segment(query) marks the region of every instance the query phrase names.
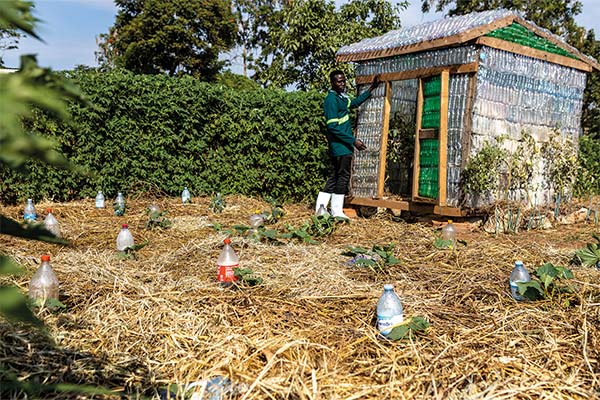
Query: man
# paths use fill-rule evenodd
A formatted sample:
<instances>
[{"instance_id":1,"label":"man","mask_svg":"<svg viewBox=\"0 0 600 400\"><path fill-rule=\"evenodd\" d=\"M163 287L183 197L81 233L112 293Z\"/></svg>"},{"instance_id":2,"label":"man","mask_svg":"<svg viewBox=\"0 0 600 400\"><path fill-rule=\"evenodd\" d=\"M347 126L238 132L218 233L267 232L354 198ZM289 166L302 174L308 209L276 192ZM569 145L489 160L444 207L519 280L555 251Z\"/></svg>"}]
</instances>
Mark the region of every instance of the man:
<instances>
[{"instance_id":1,"label":"man","mask_svg":"<svg viewBox=\"0 0 600 400\"><path fill-rule=\"evenodd\" d=\"M331 215L337 217L348 218L343 212L344 197L348 191L354 147L359 150L367 149L363 142L355 138L352 132L351 122L349 118L349 110L359 106L370 97L371 93L380 84L380 76L376 75L369 89L353 99L347 96L345 92L346 86L346 79L344 73L339 70L334 70L330 74L331 89L324 100L324 111L327 127L327 136L330 160L330 172L329 177L322 192L319 192L316 203L316 212L322 204L326 209L331 199Z\"/></svg>"}]
</instances>

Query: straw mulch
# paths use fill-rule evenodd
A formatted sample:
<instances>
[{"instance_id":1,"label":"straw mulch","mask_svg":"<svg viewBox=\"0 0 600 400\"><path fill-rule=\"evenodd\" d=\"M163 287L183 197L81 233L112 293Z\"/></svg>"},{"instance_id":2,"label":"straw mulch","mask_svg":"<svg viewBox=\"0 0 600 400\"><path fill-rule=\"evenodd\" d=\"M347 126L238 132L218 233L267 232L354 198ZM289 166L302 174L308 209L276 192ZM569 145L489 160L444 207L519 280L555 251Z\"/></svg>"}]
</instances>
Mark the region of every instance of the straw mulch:
<instances>
[{"instance_id":1,"label":"straw mulch","mask_svg":"<svg viewBox=\"0 0 600 400\"><path fill-rule=\"evenodd\" d=\"M72 248L2 236L0 251L11 255L26 269L25 275L9 278L25 291L43 253L52 255L52 265L61 283L61 300L68 308L59 313L40 312L50 335L4 322L0 324L0 365L27 379L45 383L90 383L127 392L131 397L156 396L169 383L187 384L220 375L229 377L235 386L235 399L509 399L517 398L579 399L600 397L600 275L598 270L573 266L576 294L570 306L551 301L518 304L509 296L507 280L516 259L522 259L530 271L545 262L568 266L574 250L589 242L597 227L583 224L495 237L481 232L459 234L469 243L456 251L438 250L432 245L436 231L432 224L398 222L382 212L369 219L355 218L317 245L294 242L278 246L233 236L233 244L244 266L264 279L263 286L233 290L221 288L216 281L216 261L226 233L215 231L209 224L219 222L225 227L248 223L248 216L256 209L267 210L269 205L257 199L228 196L226 209L218 215L208 210L209 198L194 198L194 204L182 206L177 199L155 199L174 224L170 229L145 230L146 210L153 199L132 199L125 217L114 216L111 209L96 210L92 199L77 202L37 204L38 213L51 205ZM379 339L375 327L375 305L385 283L393 283L402 300L406 316L425 316L432 326L414 339L391 342ZM402 262L381 273L343 265L349 258L341 254L348 245L370 247L396 243L395 254ZM149 241L134 260L117 260L114 240L123 222L128 223L137 242ZM288 224L298 227L310 217L311 209L305 205L287 205L278 229ZM21 220L21 207L3 207L0 213ZM7 390L0 397L20 396Z\"/></svg>"}]
</instances>

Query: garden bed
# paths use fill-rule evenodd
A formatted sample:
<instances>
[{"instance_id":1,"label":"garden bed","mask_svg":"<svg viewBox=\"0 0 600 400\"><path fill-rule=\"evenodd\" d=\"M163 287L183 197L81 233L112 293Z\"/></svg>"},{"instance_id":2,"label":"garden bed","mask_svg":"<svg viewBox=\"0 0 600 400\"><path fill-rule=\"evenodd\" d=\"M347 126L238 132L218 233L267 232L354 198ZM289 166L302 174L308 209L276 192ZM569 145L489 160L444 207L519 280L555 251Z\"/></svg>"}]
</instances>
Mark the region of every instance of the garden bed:
<instances>
[{"instance_id":1,"label":"garden bed","mask_svg":"<svg viewBox=\"0 0 600 400\"><path fill-rule=\"evenodd\" d=\"M71 247L43 243L2 236L0 250L14 257L26 270L25 275L7 278L25 291L42 254L51 254L51 263L61 283L61 301L67 309L40 313L49 335L6 322L0 323L0 366L23 379L47 384L66 383L96 385L138 396L158 397L164 387L173 383L184 385L221 375L229 378L238 399L518 398L594 398L600 394L600 270L570 264L574 253L599 227L582 223L510 235L470 232L458 249L437 249L433 244L439 229L428 223L408 223L383 212L366 219L356 217L313 245L291 238L278 245L234 235L231 240L243 266L265 281L261 286L223 289L216 280L216 262L228 227L248 224L248 217L256 210L270 210L266 201L228 195L223 213L209 210L210 198L196 198L188 206L173 198L131 198L125 217L114 216L111 209L95 210L93 199L67 203L37 203L38 213L51 206ZM576 277L569 282L576 293L557 299L517 304L510 296L507 279L517 258L531 271L546 262L571 267ZM375 328L375 305L385 283L391 283L402 300L406 317L425 316L431 327L409 339L393 342L380 339ZM350 246L370 247L395 243L394 256L401 261L380 271L345 264L350 258L342 254ZM121 223L128 223L137 243L148 242L132 259L119 259L114 245ZM284 216L273 227L284 233L286 224L299 228L313 213L306 205L283 205ZM146 229L146 209L153 201L168 211L171 228ZM1 214L20 220L22 207L2 206ZM17 390L4 389L1 398L22 397Z\"/></svg>"}]
</instances>

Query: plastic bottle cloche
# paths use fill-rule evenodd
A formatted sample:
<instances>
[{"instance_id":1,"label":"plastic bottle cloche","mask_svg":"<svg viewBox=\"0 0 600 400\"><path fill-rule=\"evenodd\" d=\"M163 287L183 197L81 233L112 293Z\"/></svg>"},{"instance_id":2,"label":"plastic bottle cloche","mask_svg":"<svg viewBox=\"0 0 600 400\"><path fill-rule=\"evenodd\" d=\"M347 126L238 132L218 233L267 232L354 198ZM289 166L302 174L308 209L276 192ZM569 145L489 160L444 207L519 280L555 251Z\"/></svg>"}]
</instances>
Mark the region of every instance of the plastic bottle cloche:
<instances>
[{"instance_id":1,"label":"plastic bottle cloche","mask_svg":"<svg viewBox=\"0 0 600 400\"><path fill-rule=\"evenodd\" d=\"M131 232L128 228L128 224L122 224L121 229L117 237L116 242L116 247L118 251L124 251L128 248L134 247L134 240Z\"/></svg>"},{"instance_id":2,"label":"plastic bottle cloche","mask_svg":"<svg viewBox=\"0 0 600 400\"><path fill-rule=\"evenodd\" d=\"M46 210L47 214L44 220L44 225L46 229L52 233L55 237L60 238L61 236L60 228L59 223L55 217L54 216L51 208L47 208Z\"/></svg>"},{"instance_id":3,"label":"plastic bottle cloche","mask_svg":"<svg viewBox=\"0 0 600 400\"><path fill-rule=\"evenodd\" d=\"M218 268L217 278L219 282L222 286L229 286L238 279L235 276L234 268L237 268L239 265L239 258L231 246L231 240L227 238L223 240L224 246L217 260L217 270Z\"/></svg>"},{"instance_id":4,"label":"plastic bottle cloche","mask_svg":"<svg viewBox=\"0 0 600 400\"><path fill-rule=\"evenodd\" d=\"M98 191L96 196L95 199L95 207L98 209L104 208L105 206L105 197L102 191Z\"/></svg>"},{"instance_id":5,"label":"plastic bottle cloche","mask_svg":"<svg viewBox=\"0 0 600 400\"><path fill-rule=\"evenodd\" d=\"M378 300L376 311L377 315L377 327L380 333L384 336L390 335L393 326L402 322L403 320L403 307L399 298L395 292L392 284L385 284L383 293Z\"/></svg>"},{"instance_id":6,"label":"plastic bottle cloche","mask_svg":"<svg viewBox=\"0 0 600 400\"><path fill-rule=\"evenodd\" d=\"M188 188L189 187L184 187L184 188L181 194L182 204L187 204L191 202L191 194Z\"/></svg>"},{"instance_id":7,"label":"plastic bottle cloche","mask_svg":"<svg viewBox=\"0 0 600 400\"><path fill-rule=\"evenodd\" d=\"M37 218L36 210L34 205L32 199L27 199L24 209L24 220L27 222L35 222Z\"/></svg>"},{"instance_id":8,"label":"plastic bottle cloche","mask_svg":"<svg viewBox=\"0 0 600 400\"><path fill-rule=\"evenodd\" d=\"M528 300L518 292L518 283L521 282L523 283L531 281L531 277L527 270L524 266L522 261L516 261L513 269L510 275L509 279L509 283L511 295L515 300L519 301Z\"/></svg>"},{"instance_id":9,"label":"plastic bottle cloche","mask_svg":"<svg viewBox=\"0 0 600 400\"><path fill-rule=\"evenodd\" d=\"M59 282L50 264L50 255L41 255L41 265L31 278L28 294L31 299L37 302L45 303L47 300L54 299L58 300L59 296Z\"/></svg>"},{"instance_id":10,"label":"plastic bottle cloche","mask_svg":"<svg viewBox=\"0 0 600 400\"><path fill-rule=\"evenodd\" d=\"M452 246L455 247L456 243L457 232L452 220L450 218L447 223L442 229L442 239L444 240L448 240L452 242Z\"/></svg>"}]
</instances>

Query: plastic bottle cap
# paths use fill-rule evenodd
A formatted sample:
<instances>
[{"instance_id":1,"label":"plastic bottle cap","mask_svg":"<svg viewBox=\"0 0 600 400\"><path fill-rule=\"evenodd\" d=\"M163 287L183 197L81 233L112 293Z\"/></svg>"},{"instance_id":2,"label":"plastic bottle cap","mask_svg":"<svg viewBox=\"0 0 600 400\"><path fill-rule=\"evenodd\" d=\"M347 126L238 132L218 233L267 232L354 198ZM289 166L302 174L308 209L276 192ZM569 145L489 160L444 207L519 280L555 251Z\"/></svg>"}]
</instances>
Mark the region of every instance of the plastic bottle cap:
<instances>
[{"instance_id":1,"label":"plastic bottle cap","mask_svg":"<svg viewBox=\"0 0 600 400\"><path fill-rule=\"evenodd\" d=\"M384 286L384 290L393 290L393 285L391 284L385 284Z\"/></svg>"},{"instance_id":2,"label":"plastic bottle cap","mask_svg":"<svg viewBox=\"0 0 600 400\"><path fill-rule=\"evenodd\" d=\"M46 255L42 255L41 257L41 261L44 262L50 261L50 255L44 254Z\"/></svg>"},{"instance_id":3,"label":"plastic bottle cap","mask_svg":"<svg viewBox=\"0 0 600 400\"><path fill-rule=\"evenodd\" d=\"M52 213L53 212L52 208L47 208L46 211L48 213Z\"/></svg>"},{"instance_id":4,"label":"plastic bottle cap","mask_svg":"<svg viewBox=\"0 0 600 400\"><path fill-rule=\"evenodd\" d=\"M523 262L521 261L516 261L515 264L515 266L523 266Z\"/></svg>"},{"instance_id":5,"label":"plastic bottle cap","mask_svg":"<svg viewBox=\"0 0 600 400\"><path fill-rule=\"evenodd\" d=\"M228 238L227 238L222 241L226 244L230 244L231 242L232 241Z\"/></svg>"},{"instance_id":6,"label":"plastic bottle cap","mask_svg":"<svg viewBox=\"0 0 600 400\"><path fill-rule=\"evenodd\" d=\"M124 229L128 228L128 224L122 224L122 228Z\"/></svg>"},{"instance_id":7,"label":"plastic bottle cap","mask_svg":"<svg viewBox=\"0 0 600 400\"><path fill-rule=\"evenodd\" d=\"M448 221L448 224L451 224L453 222L450 218Z\"/></svg>"}]
</instances>

